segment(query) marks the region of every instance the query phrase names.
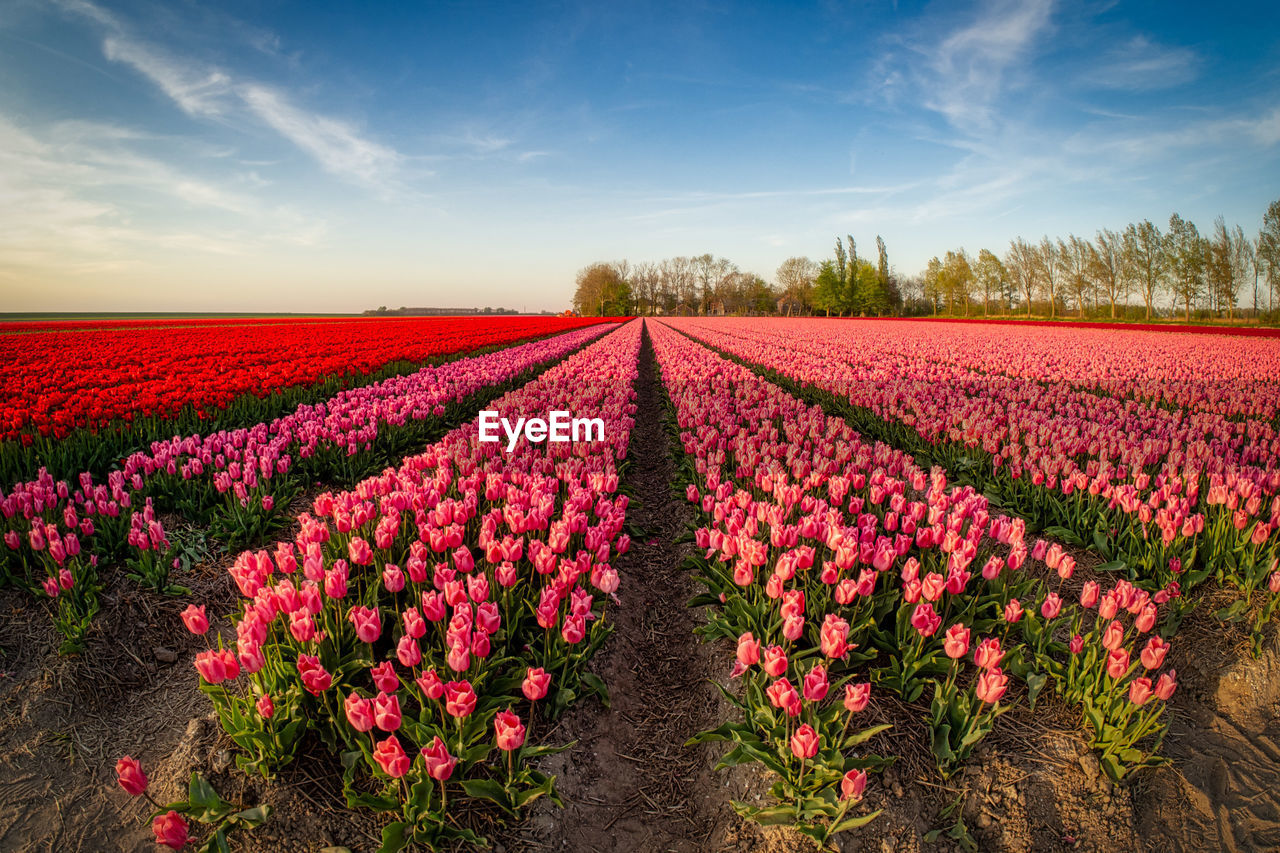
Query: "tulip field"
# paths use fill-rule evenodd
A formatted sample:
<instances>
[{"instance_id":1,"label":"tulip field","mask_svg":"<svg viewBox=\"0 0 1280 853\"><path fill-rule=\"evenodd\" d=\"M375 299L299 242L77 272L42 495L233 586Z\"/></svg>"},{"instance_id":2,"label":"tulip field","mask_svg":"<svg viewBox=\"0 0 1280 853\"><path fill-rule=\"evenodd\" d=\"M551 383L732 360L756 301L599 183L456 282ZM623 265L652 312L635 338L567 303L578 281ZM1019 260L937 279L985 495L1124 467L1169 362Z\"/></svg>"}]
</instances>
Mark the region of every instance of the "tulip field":
<instances>
[{"instance_id":1,"label":"tulip field","mask_svg":"<svg viewBox=\"0 0 1280 853\"><path fill-rule=\"evenodd\" d=\"M614 320L508 317L498 319L222 320L2 324L0 533L0 849L409 850L803 850L1278 849L1280 842L1277 615L1280 600L1280 339L1161 331L905 321L679 317ZM602 438L482 441L481 411L515 421L561 412L601 420Z\"/></svg>"}]
</instances>

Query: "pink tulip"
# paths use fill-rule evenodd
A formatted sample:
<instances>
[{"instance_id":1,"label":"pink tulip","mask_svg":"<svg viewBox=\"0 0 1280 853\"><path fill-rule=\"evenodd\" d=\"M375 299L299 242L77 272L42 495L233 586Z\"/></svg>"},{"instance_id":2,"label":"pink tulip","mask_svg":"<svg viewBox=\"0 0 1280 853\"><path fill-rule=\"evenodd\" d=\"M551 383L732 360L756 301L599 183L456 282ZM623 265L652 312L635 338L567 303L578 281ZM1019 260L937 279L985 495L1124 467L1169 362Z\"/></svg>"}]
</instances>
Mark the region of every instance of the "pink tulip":
<instances>
[{"instance_id":1,"label":"pink tulip","mask_svg":"<svg viewBox=\"0 0 1280 853\"><path fill-rule=\"evenodd\" d=\"M963 658L968 652L970 640L970 629L959 622L947 629L944 640L944 651L947 656L953 659Z\"/></svg>"},{"instance_id":2,"label":"pink tulip","mask_svg":"<svg viewBox=\"0 0 1280 853\"><path fill-rule=\"evenodd\" d=\"M346 698L344 702L345 715L349 723L359 732L369 732L375 724L372 701L361 697L357 694L351 693Z\"/></svg>"},{"instance_id":3,"label":"pink tulip","mask_svg":"<svg viewBox=\"0 0 1280 853\"><path fill-rule=\"evenodd\" d=\"M991 704L997 703L1007 690L1008 676L999 668L984 670L979 674L976 684L975 694L980 701Z\"/></svg>"},{"instance_id":4,"label":"pink tulip","mask_svg":"<svg viewBox=\"0 0 1280 853\"><path fill-rule=\"evenodd\" d=\"M800 725L792 737L790 743L791 751L797 758L804 759L812 758L817 753L820 743L820 736L808 723Z\"/></svg>"},{"instance_id":5,"label":"pink tulip","mask_svg":"<svg viewBox=\"0 0 1280 853\"><path fill-rule=\"evenodd\" d=\"M788 664L785 652L781 646L773 645L766 649L761 660L761 667L768 674L776 678L781 676L786 672Z\"/></svg>"},{"instance_id":6,"label":"pink tulip","mask_svg":"<svg viewBox=\"0 0 1280 853\"><path fill-rule=\"evenodd\" d=\"M529 667L522 683L522 691L526 698L533 702L546 697L551 681L551 675L538 667Z\"/></svg>"},{"instance_id":7,"label":"pink tulip","mask_svg":"<svg viewBox=\"0 0 1280 853\"><path fill-rule=\"evenodd\" d=\"M398 697L393 694L380 693L372 701L372 710L374 723L381 730L387 732L395 732L401 725L401 712Z\"/></svg>"},{"instance_id":8,"label":"pink tulip","mask_svg":"<svg viewBox=\"0 0 1280 853\"><path fill-rule=\"evenodd\" d=\"M1152 697L1153 693L1151 680L1146 677L1135 678L1130 684L1129 700L1132 704L1142 706Z\"/></svg>"},{"instance_id":9,"label":"pink tulip","mask_svg":"<svg viewBox=\"0 0 1280 853\"><path fill-rule=\"evenodd\" d=\"M385 740L376 743L373 753L373 757L375 761L387 775L395 779L401 778L408 772L410 765L410 760L404 751L396 735L390 735Z\"/></svg>"},{"instance_id":10,"label":"pink tulip","mask_svg":"<svg viewBox=\"0 0 1280 853\"><path fill-rule=\"evenodd\" d=\"M869 703L871 683L864 682L856 684L850 683L845 685L845 692L843 703L846 710L851 713L857 713L865 709Z\"/></svg>"},{"instance_id":11,"label":"pink tulip","mask_svg":"<svg viewBox=\"0 0 1280 853\"><path fill-rule=\"evenodd\" d=\"M1123 648L1118 648L1109 653L1106 664L1106 670L1108 675L1114 679L1119 679L1128 671L1130 664L1129 654L1127 650Z\"/></svg>"},{"instance_id":12,"label":"pink tulip","mask_svg":"<svg viewBox=\"0 0 1280 853\"><path fill-rule=\"evenodd\" d=\"M526 730L519 717L509 709L498 713L495 717L495 740L499 749L510 752L521 747L525 741Z\"/></svg>"},{"instance_id":13,"label":"pink tulip","mask_svg":"<svg viewBox=\"0 0 1280 853\"><path fill-rule=\"evenodd\" d=\"M446 703L446 710L450 716L460 719L469 716L475 708L477 697L468 681L452 681L444 684L444 692Z\"/></svg>"},{"instance_id":14,"label":"pink tulip","mask_svg":"<svg viewBox=\"0 0 1280 853\"><path fill-rule=\"evenodd\" d=\"M745 632L738 638L736 660L744 666L752 666L760 661L760 643L756 640L751 632Z\"/></svg>"},{"instance_id":15,"label":"pink tulip","mask_svg":"<svg viewBox=\"0 0 1280 853\"><path fill-rule=\"evenodd\" d=\"M803 695L806 701L819 702L825 697L829 689L829 683L826 671L821 665L817 665L806 675L803 681Z\"/></svg>"},{"instance_id":16,"label":"pink tulip","mask_svg":"<svg viewBox=\"0 0 1280 853\"><path fill-rule=\"evenodd\" d=\"M841 790L840 799L857 802L862 799L867 783L867 775L864 770L854 769L845 773L841 780Z\"/></svg>"},{"instance_id":17,"label":"pink tulip","mask_svg":"<svg viewBox=\"0 0 1280 853\"><path fill-rule=\"evenodd\" d=\"M450 778L458 760L449 753L443 741L437 734L429 746L423 747L420 751L424 758L428 774L431 778L442 782Z\"/></svg>"},{"instance_id":18,"label":"pink tulip","mask_svg":"<svg viewBox=\"0 0 1280 853\"><path fill-rule=\"evenodd\" d=\"M204 605L199 605L191 604L180 614L183 622L187 629L192 633L198 635L204 635L208 630L209 626Z\"/></svg>"}]
</instances>

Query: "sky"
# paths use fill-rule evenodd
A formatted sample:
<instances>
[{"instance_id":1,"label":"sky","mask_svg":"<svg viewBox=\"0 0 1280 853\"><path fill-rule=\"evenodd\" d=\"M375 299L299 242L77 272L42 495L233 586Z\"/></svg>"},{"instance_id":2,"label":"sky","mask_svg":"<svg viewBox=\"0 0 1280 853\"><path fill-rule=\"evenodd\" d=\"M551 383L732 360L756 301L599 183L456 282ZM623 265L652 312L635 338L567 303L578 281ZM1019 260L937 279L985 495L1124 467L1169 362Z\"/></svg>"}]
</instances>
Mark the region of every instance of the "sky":
<instances>
[{"instance_id":1,"label":"sky","mask_svg":"<svg viewBox=\"0 0 1280 853\"><path fill-rule=\"evenodd\" d=\"M863 255L883 236L892 266L907 276L950 248L1005 250L1013 237L1085 235L1148 218L1163 228L1174 211L1208 231L1219 214L1254 235L1268 203L1280 197L1280 4L1172 2L821 2L816 4L723 2L393 3L149 0L0 0L0 311L357 311L382 305L559 309L569 305L576 271L597 260L646 261L710 251L768 279L787 256L831 257L837 235L852 234Z\"/></svg>"}]
</instances>

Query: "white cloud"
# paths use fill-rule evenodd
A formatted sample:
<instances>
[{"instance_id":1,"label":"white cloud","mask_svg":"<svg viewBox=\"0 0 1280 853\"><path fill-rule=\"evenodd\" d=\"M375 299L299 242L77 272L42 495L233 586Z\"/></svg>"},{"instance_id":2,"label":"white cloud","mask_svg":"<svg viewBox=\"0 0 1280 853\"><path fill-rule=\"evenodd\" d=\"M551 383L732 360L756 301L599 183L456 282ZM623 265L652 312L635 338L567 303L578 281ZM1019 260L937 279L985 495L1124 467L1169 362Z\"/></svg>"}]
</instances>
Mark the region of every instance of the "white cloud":
<instances>
[{"instance_id":1,"label":"white cloud","mask_svg":"<svg viewBox=\"0 0 1280 853\"><path fill-rule=\"evenodd\" d=\"M1036 40L1048 29L1053 8L1053 0L997 0L985 4L973 21L943 38L938 44L922 51L928 72L920 82L926 107L945 116L952 125L963 132L979 132L990 130L995 122L994 105L1009 85L1008 77L1018 64L1027 58Z\"/></svg>"},{"instance_id":2,"label":"white cloud","mask_svg":"<svg viewBox=\"0 0 1280 853\"><path fill-rule=\"evenodd\" d=\"M79 274L137 267L146 263L156 248L228 255L254 253L271 244L311 245L324 235L324 223L304 216L285 206L267 202L184 172L167 163L137 153L131 146L152 138L119 126L67 121L38 131L22 126L0 114L0 268ZM155 198L164 199L164 224L153 224Z\"/></svg>"},{"instance_id":3,"label":"white cloud","mask_svg":"<svg viewBox=\"0 0 1280 853\"><path fill-rule=\"evenodd\" d=\"M1143 91L1175 87L1195 78L1200 63L1198 55L1190 49L1161 47L1140 35L1108 51L1102 58L1082 79L1084 84L1104 88Z\"/></svg>"},{"instance_id":4,"label":"white cloud","mask_svg":"<svg viewBox=\"0 0 1280 853\"><path fill-rule=\"evenodd\" d=\"M297 107L278 91L258 84L239 87L238 93L250 110L261 120L295 145L309 154L327 171L335 175L373 185L384 185L403 159L395 150L364 138L350 125L342 121L306 111Z\"/></svg>"},{"instance_id":5,"label":"white cloud","mask_svg":"<svg viewBox=\"0 0 1280 853\"><path fill-rule=\"evenodd\" d=\"M103 32L102 50L107 59L130 66L148 79L186 113L196 117L228 119L241 108L314 159L328 173L387 192L403 157L393 149L364 137L352 124L307 110L295 104L286 93L261 83L236 77L232 72L191 58L178 58L170 51L142 37L114 15L88 0L57 0L64 9L90 21ZM279 47L256 30L255 47L273 50ZM506 140L478 139L475 144L500 148L510 143Z\"/></svg>"},{"instance_id":6,"label":"white cloud","mask_svg":"<svg viewBox=\"0 0 1280 853\"><path fill-rule=\"evenodd\" d=\"M143 43L119 36L107 36L103 42L103 53L107 59L129 65L152 81L186 113L198 116L220 116L226 111L226 97L230 93L231 77L217 69L200 70Z\"/></svg>"}]
</instances>

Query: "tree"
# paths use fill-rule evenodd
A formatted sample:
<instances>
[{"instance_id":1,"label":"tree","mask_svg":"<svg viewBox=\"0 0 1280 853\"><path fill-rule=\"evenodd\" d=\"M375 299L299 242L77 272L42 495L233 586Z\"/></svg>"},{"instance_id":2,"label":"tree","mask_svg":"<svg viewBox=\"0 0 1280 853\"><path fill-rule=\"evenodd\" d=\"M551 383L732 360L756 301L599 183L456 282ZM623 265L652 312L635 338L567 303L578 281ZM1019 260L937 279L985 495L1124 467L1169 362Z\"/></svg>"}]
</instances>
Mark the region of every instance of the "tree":
<instances>
[{"instance_id":1,"label":"tree","mask_svg":"<svg viewBox=\"0 0 1280 853\"><path fill-rule=\"evenodd\" d=\"M1250 277L1254 277L1255 285L1255 301L1254 308L1256 317L1256 261L1253 242L1245 237L1243 229L1237 224L1231 231L1231 254L1230 261L1233 283L1233 296L1239 293L1239 289L1247 283Z\"/></svg>"},{"instance_id":2,"label":"tree","mask_svg":"<svg viewBox=\"0 0 1280 853\"><path fill-rule=\"evenodd\" d=\"M783 295L806 307L811 306L811 290L818 271L818 265L807 257L791 257L784 261L776 271L777 281Z\"/></svg>"},{"instance_id":3,"label":"tree","mask_svg":"<svg viewBox=\"0 0 1280 853\"><path fill-rule=\"evenodd\" d=\"M957 306L963 303L965 316L968 316L970 303L975 277L967 252L962 248L955 251L948 250L942 263L940 279L940 287L946 297L949 313L957 313Z\"/></svg>"},{"instance_id":4,"label":"tree","mask_svg":"<svg viewBox=\"0 0 1280 853\"><path fill-rule=\"evenodd\" d=\"M749 312L757 314L771 314L775 312L778 296L775 290L763 279L757 275L750 275L750 281L746 289L746 300Z\"/></svg>"},{"instance_id":5,"label":"tree","mask_svg":"<svg viewBox=\"0 0 1280 853\"><path fill-rule=\"evenodd\" d=\"M859 259L857 254L856 243L852 235L846 235L848 257L844 280L845 287L844 302L844 308L848 310L851 316L856 316L861 312L860 295L858 285L858 279Z\"/></svg>"},{"instance_id":6,"label":"tree","mask_svg":"<svg viewBox=\"0 0 1280 853\"><path fill-rule=\"evenodd\" d=\"M943 286L942 263L936 256L930 259L922 276L921 289L923 297L930 305L932 314L936 315L939 310L939 306L943 293Z\"/></svg>"},{"instance_id":7,"label":"tree","mask_svg":"<svg viewBox=\"0 0 1280 853\"><path fill-rule=\"evenodd\" d=\"M815 279L812 294L812 302L815 309L825 312L826 316L830 316L832 311L839 311L842 300L842 290L843 286L839 275L836 270L837 261L826 260L821 263L818 273Z\"/></svg>"},{"instance_id":8,"label":"tree","mask_svg":"<svg viewBox=\"0 0 1280 853\"><path fill-rule=\"evenodd\" d=\"M1049 302L1051 319L1056 317L1056 303L1058 290L1061 285L1061 279L1063 268L1062 258L1054 242L1044 236L1036 252L1036 268L1039 278Z\"/></svg>"},{"instance_id":9,"label":"tree","mask_svg":"<svg viewBox=\"0 0 1280 853\"><path fill-rule=\"evenodd\" d=\"M575 309L581 316L623 316L631 313L631 291L629 285L620 273L620 264L597 262L579 271L576 281L577 285L574 298Z\"/></svg>"},{"instance_id":10,"label":"tree","mask_svg":"<svg viewBox=\"0 0 1280 853\"><path fill-rule=\"evenodd\" d=\"M989 250L984 248L979 253L974 269L974 275L983 294L984 317L988 315L990 302L993 295L999 296L1003 293L1006 286L1007 272L1004 265L996 255Z\"/></svg>"},{"instance_id":11,"label":"tree","mask_svg":"<svg viewBox=\"0 0 1280 853\"><path fill-rule=\"evenodd\" d=\"M1280 282L1280 199L1270 204L1263 217L1263 224L1258 236L1255 252L1256 262L1260 268L1265 268L1269 294L1268 313L1274 310L1275 293Z\"/></svg>"},{"instance_id":12,"label":"tree","mask_svg":"<svg viewBox=\"0 0 1280 853\"><path fill-rule=\"evenodd\" d=\"M1175 213L1170 217L1168 234L1166 238L1172 289L1176 301L1182 301L1185 309L1184 320L1189 323L1192 304L1200 299L1204 293L1205 263L1205 243L1194 224Z\"/></svg>"},{"instance_id":13,"label":"tree","mask_svg":"<svg viewBox=\"0 0 1280 853\"><path fill-rule=\"evenodd\" d=\"M1164 287L1169 268L1169 260L1166 243L1158 228L1147 219L1140 223L1128 225L1123 236L1124 262L1143 296L1147 321L1152 318L1153 303L1158 293Z\"/></svg>"},{"instance_id":14,"label":"tree","mask_svg":"<svg viewBox=\"0 0 1280 853\"><path fill-rule=\"evenodd\" d=\"M1022 238L1018 237L1010 242L1010 247L1005 257L1005 265L1011 279L1026 299L1026 313L1029 318L1032 312L1033 292L1036 280L1036 249Z\"/></svg>"},{"instance_id":15,"label":"tree","mask_svg":"<svg viewBox=\"0 0 1280 853\"><path fill-rule=\"evenodd\" d=\"M1111 319L1116 319L1116 310L1117 300L1127 300L1130 276L1125 264L1124 242L1122 235L1107 229L1098 232L1089 256L1089 275L1098 284L1109 299Z\"/></svg>"},{"instance_id":16,"label":"tree","mask_svg":"<svg viewBox=\"0 0 1280 853\"><path fill-rule=\"evenodd\" d=\"M1066 241L1058 240L1058 253L1062 267L1063 282L1069 295L1075 298L1079 315L1082 319L1085 314L1085 299L1091 287L1091 279L1089 275L1089 264L1092 248L1090 243L1072 234Z\"/></svg>"},{"instance_id":17,"label":"tree","mask_svg":"<svg viewBox=\"0 0 1280 853\"><path fill-rule=\"evenodd\" d=\"M1224 218L1220 215L1215 219L1213 235L1208 242L1208 252L1205 259L1206 281L1211 300L1211 307L1221 311L1225 308L1227 318L1231 320L1238 297L1238 281L1234 265L1235 247L1232 234L1226 226Z\"/></svg>"}]
</instances>

